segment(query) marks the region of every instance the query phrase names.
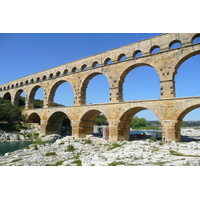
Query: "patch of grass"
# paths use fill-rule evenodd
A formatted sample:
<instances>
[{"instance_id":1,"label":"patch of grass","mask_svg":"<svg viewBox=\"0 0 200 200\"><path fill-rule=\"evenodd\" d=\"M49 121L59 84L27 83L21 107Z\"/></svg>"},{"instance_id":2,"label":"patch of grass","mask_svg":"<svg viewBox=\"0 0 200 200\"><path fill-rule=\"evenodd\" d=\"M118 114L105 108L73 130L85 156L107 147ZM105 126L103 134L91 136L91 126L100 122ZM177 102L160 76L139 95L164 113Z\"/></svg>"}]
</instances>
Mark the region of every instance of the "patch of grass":
<instances>
[{"instance_id":1,"label":"patch of grass","mask_svg":"<svg viewBox=\"0 0 200 200\"><path fill-rule=\"evenodd\" d=\"M155 138L151 137L150 140L150 142L156 142L158 140Z\"/></svg>"},{"instance_id":2,"label":"patch of grass","mask_svg":"<svg viewBox=\"0 0 200 200\"><path fill-rule=\"evenodd\" d=\"M134 161L135 160L143 159L141 157L134 157Z\"/></svg>"},{"instance_id":3,"label":"patch of grass","mask_svg":"<svg viewBox=\"0 0 200 200\"><path fill-rule=\"evenodd\" d=\"M36 144L33 144L33 146L34 150L38 150L38 148Z\"/></svg>"},{"instance_id":4,"label":"patch of grass","mask_svg":"<svg viewBox=\"0 0 200 200\"><path fill-rule=\"evenodd\" d=\"M41 138L36 138L34 142L34 144L40 145L44 145L45 144L44 140L43 142Z\"/></svg>"},{"instance_id":5,"label":"patch of grass","mask_svg":"<svg viewBox=\"0 0 200 200\"><path fill-rule=\"evenodd\" d=\"M58 144L61 145L65 144L66 143L62 142L60 143Z\"/></svg>"},{"instance_id":6,"label":"patch of grass","mask_svg":"<svg viewBox=\"0 0 200 200\"><path fill-rule=\"evenodd\" d=\"M142 164L135 164L131 163L133 164L130 163L126 165L129 166L140 166Z\"/></svg>"},{"instance_id":7,"label":"patch of grass","mask_svg":"<svg viewBox=\"0 0 200 200\"><path fill-rule=\"evenodd\" d=\"M152 147L155 148L151 151L154 151L152 152L159 151L159 148L155 147Z\"/></svg>"},{"instance_id":8,"label":"patch of grass","mask_svg":"<svg viewBox=\"0 0 200 200\"><path fill-rule=\"evenodd\" d=\"M26 147L22 148L24 149L30 149L30 147L28 146Z\"/></svg>"},{"instance_id":9,"label":"patch of grass","mask_svg":"<svg viewBox=\"0 0 200 200\"><path fill-rule=\"evenodd\" d=\"M64 151L68 151L71 152L75 150L74 146L72 145L68 145L66 150Z\"/></svg>"},{"instance_id":10,"label":"patch of grass","mask_svg":"<svg viewBox=\"0 0 200 200\"><path fill-rule=\"evenodd\" d=\"M123 165L127 165L122 161L118 161L120 162L113 162L108 164L108 166L112 166Z\"/></svg>"},{"instance_id":11,"label":"patch of grass","mask_svg":"<svg viewBox=\"0 0 200 200\"><path fill-rule=\"evenodd\" d=\"M65 161L57 161L54 166L58 166L63 164L62 163Z\"/></svg>"},{"instance_id":12,"label":"patch of grass","mask_svg":"<svg viewBox=\"0 0 200 200\"><path fill-rule=\"evenodd\" d=\"M29 133L26 135L30 138L34 140L38 138L39 134L40 133L32 132L34 133Z\"/></svg>"},{"instance_id":13,"label":"patch of grass","mask_svg":"<svg viewBox=\"0 0 200 200\"><path fill-rule=\"evenodd\" d=\"M18 159L16 159L12 161L12 163L17 162L23 160L20 158Z\"/></svg>"},{"instance_id":14,"label":"patch of grass","mask_svg":"<svg viewBox=\"0 0 200 200\"><path fill-rule=\"evenodd\" d=\"M76 160L72 162L72 164L76 164L76 166L82 166L82 161L80 160Z\"/></svg>"},{"instance_id":15,"label":"patch of grass","mask_svg":"<svg viewBox=\"0 0 200 200\"><path fill-rule=\"evenodd\" d=\"M164 162L158 162L153 164L156 165L162 166L166 163Z\"/></svg>"},{"instance_id":16,"label":"patch of grass","mask_svg":"<svg viewBox=\"0 0 200 200\"><path fill-rule=\"evenodd\" d=\"M159 144L159 145L163 145L164 143L164 141L160 141Z\"/></svg>"},{"instance_id":17,"label":"patch of grass","mask_svg":"<svg viewBox=\"0 0 200 200\"><path fill-rule=\"evenodd\" d=\"M74 159L79 159L79 158L81 154L82 153L77 153L74 157Z\"/></svg>"},{"instance_id":18,"label":"patch of grass","mask_svg":"<svg viewBox=\"0 0 200 200\"><path fill-rule=\"evenodd\" d=\"M92 140L90 139L86 139L85 142L85 144L91 144L92 142Z\"/></svg>"},{"instance_id":19,"label":"patch of grass","mask_svg":"<svg viewBox=\"0 0 200 200\"><path fill-rule=\"evenodd\" d=\"M178 156L182 156L193 157L200 157L200 155L187 155L179 153L175 151L171 150L170 153L170 155Z\"/></svg>"},{"instance_id":20,"label":"patch of grass","mask_svg":"<svg viewBox=\"0 0 200 200\"><path fill-rule=\"evenodd\" d=\"M56 152L48 152L44 155L47 156L52 156L57 155Z\"/></svg>"},{"instance_id":21,"label":"patch of grass","mask_svg":"<svg viewBox=\"0 0 200 200\"><path fill-rule=\"evenodd\" d=\"M112 146L107 149L107 150L111 150L118 147L119 147L123 146L117 143L113 143Z\"/></svg>"}]
</instances>

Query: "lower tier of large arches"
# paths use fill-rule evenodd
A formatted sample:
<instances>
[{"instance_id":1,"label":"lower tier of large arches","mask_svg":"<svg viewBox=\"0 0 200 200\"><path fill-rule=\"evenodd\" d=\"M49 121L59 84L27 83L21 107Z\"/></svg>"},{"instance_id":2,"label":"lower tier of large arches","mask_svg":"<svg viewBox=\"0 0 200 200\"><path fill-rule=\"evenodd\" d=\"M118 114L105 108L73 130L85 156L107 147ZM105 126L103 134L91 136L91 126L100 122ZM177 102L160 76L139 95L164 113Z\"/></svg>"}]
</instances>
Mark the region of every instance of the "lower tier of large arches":
<instances>
[{"instance_id":1,"label":"lower tier of large arches","mask_svg":"<svg viewBox=\"0 0 200 200\"><path fill-rule=\"evenodd\" d=\"M155 114L157 118L160 123L162 132L162 139L169 141L181 141L181 135L180 130L182 122L185 116L192 111L200 107L200 97L189 97L187 98L181 98L153 100L139 101L132 101L120 103L114 103L96 104L84 106L78 106L62 107L43 109L34 109L24 110L23 112L28 122L33 123L40 123L40 135L47 135L55 133L62 133L63 123L69 127L71 127L72 136L77 137L86 137L87 135L92 133L95 120L101 113L106 117L108 123L109 131L109 141L130 140L130 125L133 118L136 114L144 110L149 110Z\"/></svg>"}]
</instances>

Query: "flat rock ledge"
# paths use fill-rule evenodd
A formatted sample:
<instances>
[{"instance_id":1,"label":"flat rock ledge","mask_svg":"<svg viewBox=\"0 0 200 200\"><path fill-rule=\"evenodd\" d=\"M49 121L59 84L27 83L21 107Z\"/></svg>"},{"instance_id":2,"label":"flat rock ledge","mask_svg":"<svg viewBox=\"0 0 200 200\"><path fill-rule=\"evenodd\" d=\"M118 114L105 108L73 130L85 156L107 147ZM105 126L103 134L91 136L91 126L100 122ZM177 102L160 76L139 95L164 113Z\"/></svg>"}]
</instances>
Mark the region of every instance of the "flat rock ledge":
<instances>
[{"instance_id":1,"label":"flat rock ledge","mask_svg":"<svg viewBox=\"0 0 200 200\"><path fill-rule=\"evenodd\" d=\"M188 165L195 166L200 166L200 142L182 142L178 143L174 142L167 143L162 141L154 141L150 139L135 141L126 141L110 142L101 138L95 137L90 135L83 139L79 138L75 138L71 136L67 136L61 139L57 139L54 143L48 143L41 145L32 144L27 148L18 150L10 153L6 153L4 156L0 156L0 165L3 166L184 166Z\"/></svg>"}]
</instances>

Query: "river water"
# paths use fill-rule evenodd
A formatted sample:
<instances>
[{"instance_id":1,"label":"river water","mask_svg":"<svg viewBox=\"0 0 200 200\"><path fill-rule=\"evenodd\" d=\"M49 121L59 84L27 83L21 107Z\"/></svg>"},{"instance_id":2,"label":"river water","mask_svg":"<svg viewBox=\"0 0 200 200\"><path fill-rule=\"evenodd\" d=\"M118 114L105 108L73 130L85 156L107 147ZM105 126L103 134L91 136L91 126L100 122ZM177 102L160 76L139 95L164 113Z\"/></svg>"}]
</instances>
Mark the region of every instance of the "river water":
<instances>
[{"instance_id":1,"label":"river water","mask_svg":"<svg viewBox=\"0 0 200 200\"><path fill-rule=\"evenodd\" d=\"M22 141L20 142L12 142L0 143L0 154L1 156L8 152L11 152L22 148L27 147L34 142L30 141Z\"/></svg>"},{"instance_id":2,"label":"river water","mask_svg":"<svg viewBox=\"0 0 200 200\"><path fill-rule=\"evenodd\" d=\"M130 133L131 135L136 134L140 134L146 132L147 133L151 133L157 131L155 130L156 131L152 130L138 130L136 131L130 131Z\"/></svg>"}]
</instances>

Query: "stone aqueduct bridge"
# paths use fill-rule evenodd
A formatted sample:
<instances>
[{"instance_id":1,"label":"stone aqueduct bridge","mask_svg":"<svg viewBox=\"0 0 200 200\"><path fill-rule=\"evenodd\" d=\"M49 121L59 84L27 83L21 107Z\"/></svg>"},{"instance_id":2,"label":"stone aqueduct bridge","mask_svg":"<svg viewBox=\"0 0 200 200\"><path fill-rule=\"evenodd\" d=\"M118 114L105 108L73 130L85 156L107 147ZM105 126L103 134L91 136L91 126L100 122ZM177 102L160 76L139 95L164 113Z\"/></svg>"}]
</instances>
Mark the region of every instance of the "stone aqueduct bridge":
<instances>
[{"instance_id":1,"label":"stone aqueduct bridge","mask_svg":"<svg viewBox=\"0 0 200 200\"><path fill-rule=\"evenodd\" d=\"M46 135L53 133L60 132L63 121L67 114L71 122L72 130L72 135L76 137L85 137L87 134L92 133L94 121L97 116L102 113L106 116L109 123L109 141L115 141L129 139L130 135L129 133L131 120L135 114L142 110L148 109L157 115L162 127L162 137L170 141L180 141L180 126L185 115L194 109L200 107L200 96L183 98L176 98L175 89L175 76L180 65L187 59L195 55L200 54L200 43L193 44L193 40L200 36L200 34L192 33L172 33L161 35L118 48L101 53L72 62L18 79L0 86L0 97L11 100L12 103L18 105L19 97L23 91L26 95L25 109L23 111L28 123L40 123L40 134ZM155 68L160 79L160 99L146 100L123 101L123 83L126 76L132 69L145 65ZM92 78L99 74L103 74L107 77L110 87L110 102L106 103L86 105L86 89L88 84ZM73 88L74 96L74 106L56 107L52 107L56 90L63 82L69 82ZM44 104L42 109L34 109L33 104L35 93L41 87L44 92ZM172 50L171 46L175 43L180 43L181 47ZM160 48L159 52L153 53L154 48ZM136 56L140 51L143 56ZM120 59L126 57L125 60Z\"/></svg>"}]
</instances>

